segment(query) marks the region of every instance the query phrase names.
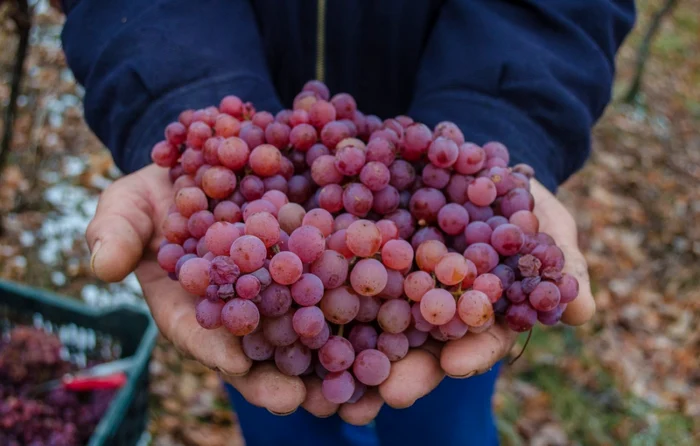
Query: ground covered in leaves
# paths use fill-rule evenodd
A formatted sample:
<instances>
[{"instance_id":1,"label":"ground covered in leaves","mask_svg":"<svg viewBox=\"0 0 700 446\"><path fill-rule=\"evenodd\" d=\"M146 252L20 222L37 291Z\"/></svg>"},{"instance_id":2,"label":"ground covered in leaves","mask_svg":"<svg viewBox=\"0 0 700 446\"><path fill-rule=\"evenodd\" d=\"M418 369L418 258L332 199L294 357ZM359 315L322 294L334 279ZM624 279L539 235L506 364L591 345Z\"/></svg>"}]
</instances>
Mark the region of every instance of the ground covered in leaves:
<instances>
[{"instance_id":1,"label":"ground covered in leaves","mask_svg":"<svg viewBox=\"0 0 700 446\"><path fill-rule=\"evenodd\" d=\"M654 40L640 97L632 105L616 99L596 128L593 155L584 169L563 186L558 195L577 218L581 246L589 263L598 310L593 322L582 328L536 329L524 356L505 370L494 402L504 445L692 445L700 443L700 204L700 36L700 0L681 0ZM140 301L140 290L133 276L116 285L103 285L90 276L88 251L81 236L95 208L100 191L119 175L108 154L82 122L80 92L65 64L58 39L62 18L39 1L10 160L0 179L0 277L51 289L98 306ZM242 445L235 417L228 408L216 376L198 364L183 359L163 340L154 351L152 369L151 442L155 445ZM620 52L615 97L623 97L634 68L636 50L651 13L663 3L658 0L637 1L641 14L637 29ZM5 19L0 26L0 103L7 105L10 73L15 42L12 24Z\"/></svg>"}]
</instances>

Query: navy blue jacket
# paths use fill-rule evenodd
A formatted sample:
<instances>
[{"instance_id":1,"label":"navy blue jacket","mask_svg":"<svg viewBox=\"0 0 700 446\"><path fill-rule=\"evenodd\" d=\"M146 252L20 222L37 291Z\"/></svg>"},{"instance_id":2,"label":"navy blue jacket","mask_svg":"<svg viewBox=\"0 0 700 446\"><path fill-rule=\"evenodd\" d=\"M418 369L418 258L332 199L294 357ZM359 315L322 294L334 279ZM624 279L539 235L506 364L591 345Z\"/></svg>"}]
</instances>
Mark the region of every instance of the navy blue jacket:
<instances>
[{"instance_id":1,"label":"navy blue jacket","mask_svg":"<svg viewBox=\"0 0 700 446\"><path fill-rule=\"evenodd\" d=\"M92 129L111 151L118 166L127 173L148 164L151 145L163 138L162 131L184 109L217 104L224 95L235 94L272 113L290 104L305 81L316 77L318 4L326 5L322 72L332 93L344 91L356 96L360 110L385 118L404 113L431 126L444 119L458 123L468 140L478 143L499 139L509 147L515 161L529 162L536 170L538 178L551 190L582 166L590 151L590 130L610 100L615 53L635 22L634 0L320 0L63 0L67 18L62 38L69 66L85 89L85 118Z\"/></svg>"}]
</instances>

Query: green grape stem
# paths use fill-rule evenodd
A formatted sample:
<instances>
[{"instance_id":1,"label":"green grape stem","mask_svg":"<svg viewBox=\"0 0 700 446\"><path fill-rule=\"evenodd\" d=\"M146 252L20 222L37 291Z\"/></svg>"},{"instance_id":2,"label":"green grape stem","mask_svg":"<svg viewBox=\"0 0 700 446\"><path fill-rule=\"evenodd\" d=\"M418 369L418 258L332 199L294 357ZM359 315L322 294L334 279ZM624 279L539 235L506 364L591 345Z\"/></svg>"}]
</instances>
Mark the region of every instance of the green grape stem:
<instances>
[{"instance_id":1,"label":"green grape stem","mask_svg":"<svg viewBox=\"0 0 700 446\"><path fill-rule=\"evenodd\" d=\"M533 329L531 328L528 333L528 335L524 345L522 349L518 355L512 360L509 362L509 366L515 363L524 353L530 341Z\"/></svg>"}]
</instances>

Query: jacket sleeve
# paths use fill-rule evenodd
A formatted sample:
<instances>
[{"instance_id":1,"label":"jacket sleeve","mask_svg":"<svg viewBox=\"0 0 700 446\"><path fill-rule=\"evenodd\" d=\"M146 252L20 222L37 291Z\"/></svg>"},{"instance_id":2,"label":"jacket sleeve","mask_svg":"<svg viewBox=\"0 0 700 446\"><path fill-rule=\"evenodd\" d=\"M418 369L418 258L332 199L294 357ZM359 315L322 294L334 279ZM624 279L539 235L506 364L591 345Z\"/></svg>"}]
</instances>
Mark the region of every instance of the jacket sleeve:
<instances>
[{"instance_id":1,"label":"jacket sleeve","mask_svg":"<svg viewBox=\"0 0 700 446\"><path fill-rule=\"evenodd\" d=\"M634 2L629 0L449 0L444 4L423 54L409 115L430 125L446 120L454 121L463 129L466 139L481 144L495 139L507 145L515 162L527 162L535 168L537 178L552 191L583 165L590 152L591 128L610 100L616 52L633 25L635 14Z\"/></svg>"},{"instance_id":2,"label":"jacket sleeve","mask_svg":"<svg viewBox=\"0 0 700 446\"><path fill-rule=\"evenodd\" d=\"M217 105L224 95L234 94L267 110L277 110L281 108L268 74L255 18L249 2L245 0L112 0L63 0L63 7L66 17L62 40L68 64L78 81L85 89L84 104L86 121L94 132L110 150L119 168L125 172L134 171L150 163L150 150L155 143L163 138L163 129L185 109Z\"/></svg>"}]
</instances>

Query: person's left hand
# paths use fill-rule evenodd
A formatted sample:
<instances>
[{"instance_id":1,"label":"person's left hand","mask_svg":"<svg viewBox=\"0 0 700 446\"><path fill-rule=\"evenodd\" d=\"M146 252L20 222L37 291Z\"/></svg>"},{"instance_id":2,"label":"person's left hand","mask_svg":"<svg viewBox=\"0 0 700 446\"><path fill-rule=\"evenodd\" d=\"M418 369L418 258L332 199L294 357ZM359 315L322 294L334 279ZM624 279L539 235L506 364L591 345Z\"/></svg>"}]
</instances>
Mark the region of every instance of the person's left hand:
<instances>
[{"instance_id":1,"label":"person's left hand","mask_svg":"<svg viewBox=\"0 0 700 446\"><path fill-rule=\"evenodd\" d=\"M340 407L326 403L320 395L320 381L316 377L307 380L307 396L303 407L317 415L329 415L337 410L342 419L352 424L366 424L375 418L384 402L393 408L407 408L437 387L445 375L456 378L466 378L487 372L500 360L508 354L519 334L509 329L503 320L482 333L469 333L463 338L445 343L442 349L439 343L429 341L420 349L411 349L404 359L393 363L389 378L379 386L379 392L371 394L355 404L345 404ZM596 311L591 290L586 261L578 247L576 225L572 216L560 202L536 180L531 180L531 191L535 199L535 212L540 222L540 231L550 234L565 254L565 272L574 276L579 281L579 296L568 304L561 321L572 326L582 325L591 319Z\"/></svg>"}]
</instances>

